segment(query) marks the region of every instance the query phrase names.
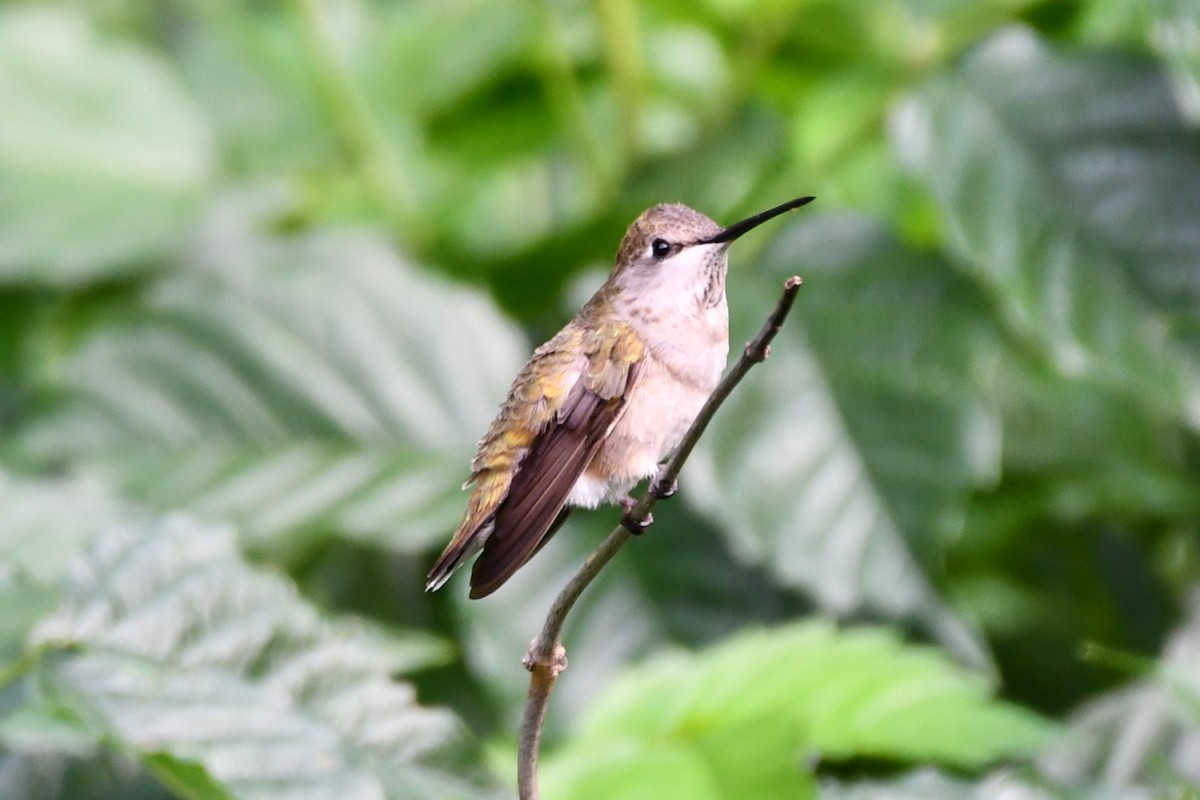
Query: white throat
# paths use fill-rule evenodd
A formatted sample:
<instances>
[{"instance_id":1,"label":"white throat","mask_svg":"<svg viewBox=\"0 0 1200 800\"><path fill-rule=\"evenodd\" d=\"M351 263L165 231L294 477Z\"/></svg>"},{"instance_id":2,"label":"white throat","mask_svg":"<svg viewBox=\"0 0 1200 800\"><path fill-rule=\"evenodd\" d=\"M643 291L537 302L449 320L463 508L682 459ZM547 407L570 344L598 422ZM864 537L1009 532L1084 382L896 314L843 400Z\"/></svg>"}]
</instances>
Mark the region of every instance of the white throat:
<instances>
[{"instance_id":1,"label":"white throat","mask_svg":"<svg viewBox=\"0 0 1200 800\"><path fill-rule=\"evenodd\" d=\"M682 380L699 385L714 386L724 368L728 353L728 314L725 287L727 265L725 244L687 246L673 257L652 266L634 265L617 278L620 288L614 299L615 310L633 326L656 357Z\"/></svg>"}]
</instances>

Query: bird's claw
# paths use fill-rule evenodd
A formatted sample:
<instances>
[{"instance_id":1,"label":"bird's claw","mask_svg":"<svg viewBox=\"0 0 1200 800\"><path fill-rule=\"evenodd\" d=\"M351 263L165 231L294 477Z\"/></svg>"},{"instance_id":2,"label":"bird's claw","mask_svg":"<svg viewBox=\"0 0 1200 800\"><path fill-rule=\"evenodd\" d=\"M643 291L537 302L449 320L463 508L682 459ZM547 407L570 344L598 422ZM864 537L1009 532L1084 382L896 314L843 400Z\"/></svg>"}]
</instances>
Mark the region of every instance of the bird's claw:
<instances>
[{"instance_id":1,"label":"bird's claw","mask_svg":"<svg viewBox=\"0 0 1200 800\"><path fill-rule=\"evenodd\" d=\"M624 509L624 513L621 520L621 524L633 535L642 535L653 522L653 515L647 512L643 517L635 519L633 516L633 511L637 504L637 500L631 496L627 496L621 500L621 504Z\"/></svg>"},{"instance_id":2,"label":"bird's claw","mask_svg":"<svg viewBox=\"0 0 1200 800\"><path fill-rule=\"evenodd\" d=\"M677 479L672 478L669 482L663 480L663 476L666 470L666 465L661 465L658 470L655 476L650 483L650 492L656 497L660 499L665 499L674 495L678 489L678 483Z\"/></svg>"}]
</instances>

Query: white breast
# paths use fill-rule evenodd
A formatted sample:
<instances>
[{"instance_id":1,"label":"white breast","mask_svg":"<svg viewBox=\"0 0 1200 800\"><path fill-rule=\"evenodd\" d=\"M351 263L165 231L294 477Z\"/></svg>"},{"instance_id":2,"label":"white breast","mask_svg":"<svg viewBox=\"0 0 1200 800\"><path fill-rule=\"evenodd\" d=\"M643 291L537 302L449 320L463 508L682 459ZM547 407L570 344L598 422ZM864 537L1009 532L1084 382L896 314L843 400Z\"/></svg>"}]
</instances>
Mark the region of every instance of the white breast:
<instances>
[{"instance_id":1,"label":"white breast","mask_svg":"<svg viewBox=\"0 0 1200 800\"><path fill-rule=\"evenodd\" d=\"M654 474L660 464L678 445L720 379L728 356L726 312L723 302L699 322L694 316L688 325L680 318L680 329L671 330L660 320L650 328L658 335L647 341L647 351L638 379L624 411L584 476L578 481L569 498L570 504L593 507L601 502L617 500L626 495L637 482Z\"/></svg>"}]
</instances>

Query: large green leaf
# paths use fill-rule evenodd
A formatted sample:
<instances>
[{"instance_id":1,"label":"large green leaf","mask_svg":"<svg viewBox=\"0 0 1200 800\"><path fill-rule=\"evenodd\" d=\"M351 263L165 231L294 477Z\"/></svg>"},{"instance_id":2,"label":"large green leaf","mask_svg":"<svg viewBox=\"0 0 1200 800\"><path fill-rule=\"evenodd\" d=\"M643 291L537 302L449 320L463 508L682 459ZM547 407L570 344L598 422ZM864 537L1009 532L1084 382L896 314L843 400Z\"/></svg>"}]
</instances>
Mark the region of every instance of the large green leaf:
<instances>
[{"instance_id":1,"label":"large green leaf","mask_svg":"<svg viewBox=\"0 0 1200 800\"><path fill-rule=\"evenodd\" d=\"M212 171L214 155L207 124L157 54L133 44L114 41L95 32L82 15L66 11L11 6L0 11L0 153L0 281L67 284L111 275L174 245L187 230Z\"/></svg>"},{"instance_id":2,"label":"large green leaf","mask_svg":"<svg viewBox=\"0 0 1200 800\"><path fill-rule=\"evenodd\" d=\"M355 628L328 624L282 578L248 567L239 556L231 529L201 525L179 515L160 520L120 525L109 530L71 571L67 598L61 609L38 626L31 643L42 650L40 676L44 691L94 731L137 755L144 766L183 796L202 798L479 797L463 766L438 765L459 738L458 723L446 712L418 706L411 687L391 680L389 656Z\"/></svg>"},{"instance_id":3,"label":"large green leaf","mask_svg":"<svg viewBox=\"0 0 1200 800\"><path fill-rule=\"evenodd\" d=\"M929 186L944 215L949 246L965 269L984 287L1008 328L1024 343L1043 353L1060 373L1131 393L1155 413L1200 425L1200 385L1194 351L1181 344L1175 333L1194 334L1200 310L1200 146L1183 124L1166 79L1153 63L1116 54L1055 53L1025 30L1010 30L993 38L956 69L934 76L896 116L894 139L902 156Z\"/></svg>"},{"instance_id":4,"label":"large green leaf","mask_svg":"<svg viewBox=\"0 0 1200 800\"><path fill-rule=\"evenodd\" d=\"M137 500L158 508L189 508L208 517L236 520L256 542L303 532L334 530L408 549L424 548L446 536L461 512L460 492L473 444L501 400L525 352L521 338L484 298L419 272L372 235L323 231L285 239L254 234L236 205L216 217L185 270L150 287L135 318L97 329L61 370L65 406L28 432L25 449L39 459L78 460L96 467Z\"/></svg>"},{"instance_id":5,"label":"large green leaf","mask_svg":"<svg viewBox=\"0 0 1200 800\"><path fill-rule=\"evenodd\" d=\"M845 614L865 608L890 615L922 619L958 652L982 660L978 639L940 602L912 549L932 561L940 545L960 532L968 491L995 479L998 453L996 420L983 393L996 349L975 294L938 259L907 252L875 224L858 217L820 216L794 224L774 240L765 259L774 278L800 272L805 278L794 313L773 346L770 360L750 374L723 408L683 473L684 497L721 520L729 532L733 549L749 562L762 564L784 584L804 589L825 607ZM747 340L775 301L776 280L740 277L734 264L730 290L735 344Z\"/></svg>"},{"instance_id":6,"label":"large green leaf","mask_svg":"<svg viewBox=\"0 0 1200 800\"><path fill-rule=\"evenodd\" d=\"M743 634L702 654L665 656L625 675L598 698L574 739L547 761L543 776L548 795L559 797L654 797L647 787L692 786L688 797L813 797L812 763L866 756L909 762L931 762L974 769L1000 758L1030 753L1044 743L1051 728L1032 713L991 699L984 679L956 668L934 650L903 645L885 631L865 629L839 632L825 623L813 623Z\"/></svg>"},{"instance_id":7,"label":"large green leaf","mask_svg":"<svg viewBox=\"0 0 1200 800\"><path fill-rule=\"evenodd\" d=\"M1062 498L1046 505L1058 518L1076 520L1099 514L1115 513L1132 518L1165 516L1190 521L1200 509L1200 501L1186 467L1187 431L1149 413L1135 397L1064 378L1054 369L1021 361L1010 356L1002 361L996 384L996 398L1003 414L1005 471L1013 477L1038 476L1039 491Z\"/></svg>"}]
</instances>

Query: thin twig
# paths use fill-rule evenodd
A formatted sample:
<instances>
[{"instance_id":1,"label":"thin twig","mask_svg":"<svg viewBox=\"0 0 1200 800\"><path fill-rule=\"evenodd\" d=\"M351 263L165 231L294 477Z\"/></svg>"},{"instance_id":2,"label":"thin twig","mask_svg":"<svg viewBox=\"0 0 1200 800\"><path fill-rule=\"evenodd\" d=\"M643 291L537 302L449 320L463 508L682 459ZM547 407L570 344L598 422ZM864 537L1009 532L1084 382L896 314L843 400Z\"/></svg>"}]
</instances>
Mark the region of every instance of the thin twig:
<instances>
[{"instance_id":1,"label":"thin twig","mask_svg":"<svg viewBox=\"0 0 1200 800\"><path fill-rule=\"evenodd\" d=\"M523 663L531 673L530 686L523 714L518 745L518 785L520 800L537 800L539 796L537 781L537 761L542 729L549 700L558 676L567 665L565 652L560 639L566 617L582 593L631 536L625 525L618 525L589 557L560 593L550 608L541 633L531 644ZM767 358L771 341L779 331L794 302L796 294L802 282L797 275L786 280L778 303L755 338L745 346L742 356L713 391L686 434L680 446L629 514L630 521L645 523L659 498L656 488L671 485L717 410L750 369Z\"/></svg>"}]
</instances>

